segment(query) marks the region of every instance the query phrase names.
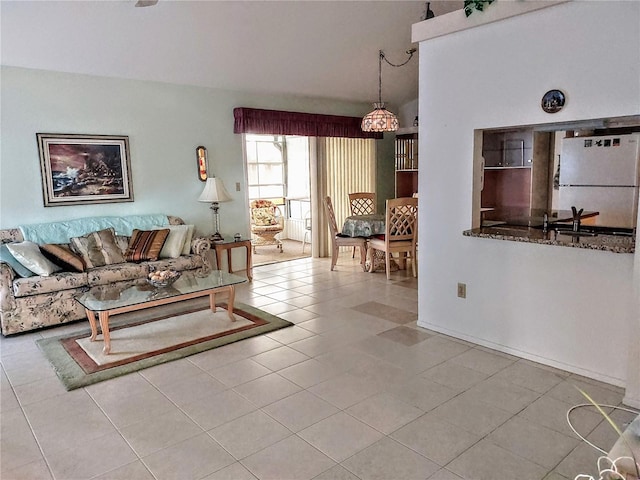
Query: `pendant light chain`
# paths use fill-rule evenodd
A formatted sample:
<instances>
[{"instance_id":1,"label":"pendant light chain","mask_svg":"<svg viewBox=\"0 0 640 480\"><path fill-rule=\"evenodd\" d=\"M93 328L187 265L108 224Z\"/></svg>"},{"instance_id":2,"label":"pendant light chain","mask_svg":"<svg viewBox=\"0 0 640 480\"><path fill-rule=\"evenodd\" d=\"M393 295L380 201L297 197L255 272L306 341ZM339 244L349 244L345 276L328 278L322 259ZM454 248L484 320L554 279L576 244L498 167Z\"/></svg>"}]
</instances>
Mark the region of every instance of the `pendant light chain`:
<instances>
[{"instance_id":1,"label":"pendant light chain","mask_svg":"<svg viewBox=\"0 0 640 480\"><path fill-rule=\"evenodd\" d=\"M363 131L370 132L392 132L398 129L399 123L395 114L385 109L382 99L382 60L384 59L386 63L393 67L400 67L407 64L411 59L416 50L415 47L405 52L410 56L405 62L398 64L391 63L387 60L383 51L379 49L378 102L374 104L374 110L363 117L361 126Z\"/></svg>"}]
</instances>

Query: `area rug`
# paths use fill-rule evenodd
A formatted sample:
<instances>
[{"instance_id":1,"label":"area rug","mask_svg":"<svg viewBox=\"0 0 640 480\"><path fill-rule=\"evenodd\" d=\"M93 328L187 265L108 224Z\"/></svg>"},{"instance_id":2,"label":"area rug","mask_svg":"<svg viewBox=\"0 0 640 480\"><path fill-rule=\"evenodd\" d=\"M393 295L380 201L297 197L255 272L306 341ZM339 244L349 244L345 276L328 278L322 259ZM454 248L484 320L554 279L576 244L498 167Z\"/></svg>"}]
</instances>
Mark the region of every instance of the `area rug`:
<instances>
[{"instance_id":1,"label":"area rug","mask_svg":"<svg viewBox=\"0 0 640 480\"><path fill-rule=\"evenodd\" d=\"M234 306L235 322L231 322L226 311L226 304L219 305L215 314L209 310L208 297L205 297L115 316L110 323L111 343L111 352L108 356L102 352L103 344L101 334L94 343L89 341L90 328L61 336L41 339L36 342L54 368L57 375L67 390L71 390L188 356L293 325L292 323L259 309L236 302Z\"/></svg>"}]
</instances>

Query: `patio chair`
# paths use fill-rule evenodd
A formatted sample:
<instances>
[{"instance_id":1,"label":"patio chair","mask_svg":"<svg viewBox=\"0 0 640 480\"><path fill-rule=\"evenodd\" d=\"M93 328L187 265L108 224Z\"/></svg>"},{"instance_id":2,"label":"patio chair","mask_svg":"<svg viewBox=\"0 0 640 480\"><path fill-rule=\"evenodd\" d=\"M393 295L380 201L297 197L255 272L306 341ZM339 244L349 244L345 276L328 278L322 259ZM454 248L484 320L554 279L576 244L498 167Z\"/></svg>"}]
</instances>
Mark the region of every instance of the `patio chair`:
<instances>
[{"instance_id":1,"label":"patio chair","mask_svg":"<svg viewBox=\"0 0 640 480\"><path fill-rule=\"evenodd\" d=\"M356 247L360 248L361 264L364 270L366 255L366 239L359 237L353 237L345 236L339 233L331 199L328 195L324 200L324 204L327 215L328 216L332 249L331 271L333 271L336 264L339 251L339 247Z\"/></svg>"},{"instance_id":2,"label":"patio chair","mask_svg":"<svg viewBox=\"0 0 640 480\"><path fill-rule=\"evenodd\" d=\"M304 220L304 228L305 230L303 238L302 247L302 253L304 254L305 247L306 243L310 243L311 232L312 228L312 225L311 214L309 210L305 215Z\"/></svg>"},{"instance_id":3,"label":"patio chair","mask_svg":"<svg viewBox=\"0 0 640 480\"><path fill-rule=\"evenodd\" d=\"M373 237L369 240L369 246L372 250L372 259L376 250L384 252L387 279L390 280L391 262L391 257L393 253L397 253L401 255L402 263L406 265L407 254L411 260L413 277L416 277L416 265L417 217L417 212L418 198L398 198L386 200L385 219L385 235Z\"/></svg>"},{"instance_id":4,"label":"patio chair","mask_svg":"<svg viewBox=\"0 0 640 480\"><path fill-rule=\"evenodd\" d=\"M250 207L252 242L254 254L256 251L256 246L276 245L282 254L283 249L281 240L275 237L284 230L284 218L279 207L270 200L252 200Z\"/></svg>"}]
</instances>

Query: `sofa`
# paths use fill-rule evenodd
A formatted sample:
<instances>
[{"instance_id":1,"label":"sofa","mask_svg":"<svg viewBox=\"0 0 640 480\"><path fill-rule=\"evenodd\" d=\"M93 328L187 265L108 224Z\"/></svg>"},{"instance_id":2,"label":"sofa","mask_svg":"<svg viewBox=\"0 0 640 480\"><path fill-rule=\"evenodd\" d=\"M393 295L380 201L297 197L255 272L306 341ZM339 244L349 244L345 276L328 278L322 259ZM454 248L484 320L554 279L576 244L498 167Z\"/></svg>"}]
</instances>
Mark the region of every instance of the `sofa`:
<instances>
[{"instance_id":1,"label":"sofa","mask_svg":"<svg viewBox=\"0 0 640 480\"><path fill-rule=\"evenodd\" d=\"M87 318L84 309L73 297L91 288L103 285L114 285L125 288L132 285L145 284L150 271L169 269L180 271L195 270L201 272L211 270L209 256L210 242L205 238L198 238L193 235L193 226L177 227L185 224L180 217L161 215L133 215L120 217L93 217L45 224L29 225L0 230L0 247L4 256L0 256L0 322L2 335L6 336L66 323ZM123 255L118 262L97 266L88 259L74 269L73 260L65 262L52 261L56 271L40 275L26 270L32 276L25 276L23 266L14 262L25 260L6 252L26 245L39 248L42 253L46 253L44 247L55 247L58 251L69 252L69 256L76 259L80 256L74 247L78 240L95 234L101 229L112 230L118 247L121 251L116 254L130 253L127 260ZM136 256L126 249L131 249L132 234L136 238L152 229L159 230L167 241L172 231L192 232L188 237L184 232L183 243L170 258L160 254L157 260L152 257L146 259Z\"/></svg>"}]
</instances>

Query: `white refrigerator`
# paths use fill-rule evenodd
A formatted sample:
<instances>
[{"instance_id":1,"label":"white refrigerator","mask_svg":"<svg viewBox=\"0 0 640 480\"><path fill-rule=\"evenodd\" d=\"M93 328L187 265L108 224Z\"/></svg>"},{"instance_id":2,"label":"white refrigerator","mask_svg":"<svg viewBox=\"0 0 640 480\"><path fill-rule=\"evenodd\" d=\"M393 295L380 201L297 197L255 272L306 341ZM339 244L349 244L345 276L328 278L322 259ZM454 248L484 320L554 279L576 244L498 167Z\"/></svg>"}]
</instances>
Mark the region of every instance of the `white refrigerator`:
<instances>
[{"instance_id":1,"label":"white refrigerator","mask_svg":"<svg viewBox=\"0 0 640 480\"><path fill-rule=\"evenodd\" d=\"M640 158L640 132L632 134L563 138L560 158L559 197L558 207L562 210L571 210L572 206L581 209L601 212L596 219L596 225L631 228L635 227L638 201L638 166Z\"/></svg>"}]
</instances>

